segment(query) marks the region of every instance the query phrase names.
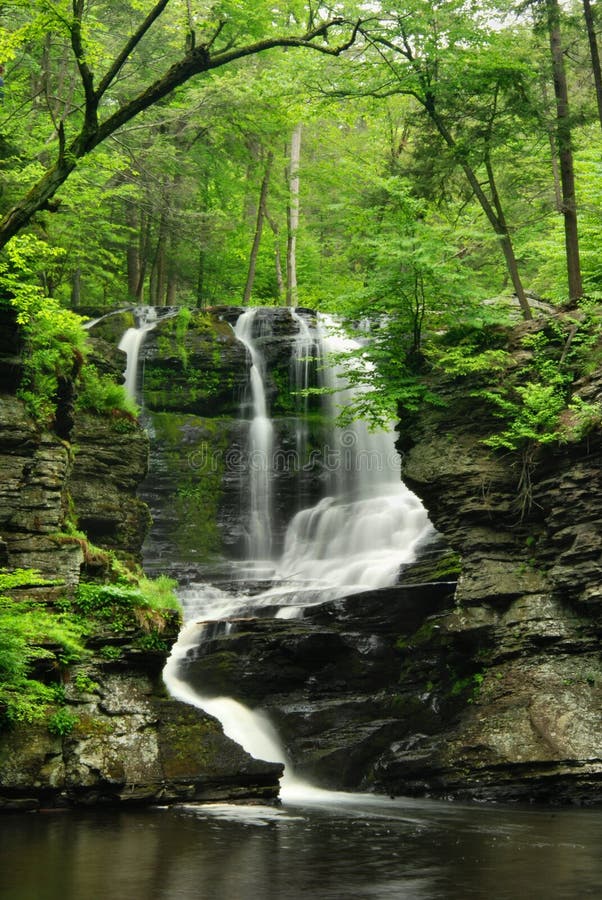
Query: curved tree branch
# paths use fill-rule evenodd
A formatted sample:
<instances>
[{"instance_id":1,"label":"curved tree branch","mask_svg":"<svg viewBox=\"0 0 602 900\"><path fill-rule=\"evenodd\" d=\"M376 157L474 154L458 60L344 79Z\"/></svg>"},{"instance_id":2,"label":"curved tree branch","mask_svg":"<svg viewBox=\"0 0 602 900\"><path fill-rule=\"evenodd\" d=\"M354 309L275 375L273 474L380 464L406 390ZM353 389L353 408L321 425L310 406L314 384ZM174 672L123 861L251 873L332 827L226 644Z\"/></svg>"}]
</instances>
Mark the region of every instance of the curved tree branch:
<instances>
[{"instance_id":1,"label":"curved tree branch","mask_svg":"<svg viewBox=\"0 0 602 900\"><path fill-rule=\"evenodd\" d=\"M324 22L300 35L285 35L269 38L238 47L223 49L211 55L209 46L201 45L191 50L158 79L100 123L97 116L99 98L119 72L127 58L126 49L130 52L162 12L169 0L161 0L121 50L94 93L91 73L83 55L80 8L84 0L73 0L74 21L71 27L72 41L86 95L86 110L84 123L78 135L60 152L54 164L33 188L0 220L0 250L23 228L27 226L37 211L44 207L76 167L77 162L120 128L195 76L227 65L233 62L277 48L306 48L332 56L338 56L353 45L361 28L361 21L352 23L339 16ZM340 43L332 46L323 42L333 28L349 28L348 36Z\"/></svg>"}]
</instances>

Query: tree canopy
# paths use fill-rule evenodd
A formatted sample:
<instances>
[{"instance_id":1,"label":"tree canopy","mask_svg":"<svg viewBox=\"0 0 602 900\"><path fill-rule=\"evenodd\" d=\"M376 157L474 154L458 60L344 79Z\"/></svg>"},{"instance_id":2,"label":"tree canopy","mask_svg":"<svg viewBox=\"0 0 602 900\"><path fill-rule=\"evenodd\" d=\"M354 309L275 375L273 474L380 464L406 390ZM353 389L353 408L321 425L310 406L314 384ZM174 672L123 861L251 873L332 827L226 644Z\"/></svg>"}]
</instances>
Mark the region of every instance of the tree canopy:
<instances>
[{"instance_id":1,"label":"tree canopy","mask_svg":"<svg viewBox=\"0 0 602 900\"><path fill-rule=\"evenodd\" d=\"M51 298L62 307L94 309L130 302L192 305L295 302L378 324L382 360L408 355L419 365L423 335L462 321L487 322L518 305L524 317L531 317L537 295L553 303L597 295L602 288L599 247L601 230L598 7L590 2L423 0L337 4L224 0L211 6L187 0L132 0L116 5L104 0L11 0L0 7L0 61L4 67L0 123L0 282L6 296Z\"/></svg>"}]
</instances>

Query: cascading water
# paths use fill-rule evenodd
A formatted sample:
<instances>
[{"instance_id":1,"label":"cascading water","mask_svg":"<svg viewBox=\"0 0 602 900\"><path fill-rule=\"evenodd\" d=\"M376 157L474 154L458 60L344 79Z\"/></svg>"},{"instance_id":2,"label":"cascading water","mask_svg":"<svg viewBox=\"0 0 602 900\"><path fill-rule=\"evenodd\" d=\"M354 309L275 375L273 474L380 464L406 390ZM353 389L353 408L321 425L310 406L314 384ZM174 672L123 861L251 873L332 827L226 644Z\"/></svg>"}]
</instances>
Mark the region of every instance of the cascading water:
<instances>
[{"instance_id":1,"label":"cascading water","mask_svg":"<svg viewBox=\"0 0 602 900\"><path fill-rule=\"evenodd\" d=\"M145 311L138 326L129 328L124 333L118 346L120 350L126 353L127 362L124 377L124 385L129 396L135 400L137 396L138 376L138 363L140 351L146 333L155 327L157 322L156 308L148 307Z\"/></svg>"},{"instance_id":2,"label":"cascading water","mask_svg":"<svg viewBox=\"0 0 602 900\"><path fill-rule=\"evenodd\" d=\"M334 415L337 405L350 402L354 389L340 386L341 370L329 368L328 359L332 353L346 352L358 346L340 335L329 322L321 323L315 335L298 313L291 313L297 328L291 365L291 383L296 389L308 387L312 358L317 355L326 411L321 462L328 494L312 507L299 511L288 524L282 558L272 563L272 585L262 592L249 595L207 584L192 584L180 593L187 622L163 675L171 694L210 712L222 721L226 732L250 752L271 760L286 762L281 747L265 721L229 698L202 698L178 676L179 661L208 634L206 622L221 623L212 627L228 628L227 618L262 615L262 611L284 618L294 617L313 604L363 591L395 584L401 566L414 560L416 547L433 529L419 500L401 483L399 459L395 451L393 432L371 433L361 421L344 430L335 426ZM249 498L249 558L254 561L268 559L272 540L271 512L274 477L271 461L274 447L274 430L268 415L265 386L265 363L256 341L261 310L253 309L241 314L233 330L250 355ZM304 426L296 431L298 453L307 437Z\"/></svg>"},{"instance_id":3,"label":"cascading water","mask_svg":"<svg viewBox=\"0 0 602 900\"><path fill-rule=\"evenodd\" d=\"M271 554L272 542L271 510L272 478L273 424L268 416L264 378L266 373L264 361L256 346L254 338L254 329L258 310L254 308L242 314L237 321L234 330L236 336L246 347L251 360L249 383L251 399L250 407L251 419L249 430L249 448L248 453L249 489L248 555L251 560L268 560Z\"/></svg>"},{"instance_id":4,"label":"cascading water","mask_svg":"<svg viewBox=\"0 0 602 900\"><path fill-rule=\"evenodd\" d=\"M317 354L317 337L304 318L294 310L290 310L293 321L297 326L297 332L293 340L290 370L291 388L295 402L296 413L295 432L295 441L298 464L300 468L306 463L308 442L308 396L307 392L311 385L311 376Z\"/></svg>"},{"instance_id":5,"label":"cascading water","mask_svg":"<svg viewBox=\"0 0 602 900\"><path fill-rule=\"evenodd\" d=\"M159 308L146 306L144 307L135 307L133 311L137 325L126 330L123 335L118 346L126 355L126 367L124 375L124 386L129 396L134 400L138 400L138 376L140 352L147 333L156 327L158 321L165 318L170 318L177 314L177 308L173 307Z\"/></svg>"},{"instance_id":6,"label":"cascading water","mask_svg":"<svg viewBox=\"0 0 602 900\"><path fill-rule=\"evenodd\" d=\"M359 388L340 388L344 373L339 365L330 363L328 359L358 349L360 344L344 336L331 320L322 320L320 324L320 356L319 375L330 427L326 435L325 462L330 493L314 507L300 511L291 522L287 531L284 552L277 571L283 579L293 578L314 581L332 591L346 593L394 584L401 565L413 559L415 546L429 526L426 512L420 501L401 482L399 458L394 445L393 431L370 432L365 422L359 420L343 429L336 426L337 407L349 404Z\"/></svg>"}]
</instances>

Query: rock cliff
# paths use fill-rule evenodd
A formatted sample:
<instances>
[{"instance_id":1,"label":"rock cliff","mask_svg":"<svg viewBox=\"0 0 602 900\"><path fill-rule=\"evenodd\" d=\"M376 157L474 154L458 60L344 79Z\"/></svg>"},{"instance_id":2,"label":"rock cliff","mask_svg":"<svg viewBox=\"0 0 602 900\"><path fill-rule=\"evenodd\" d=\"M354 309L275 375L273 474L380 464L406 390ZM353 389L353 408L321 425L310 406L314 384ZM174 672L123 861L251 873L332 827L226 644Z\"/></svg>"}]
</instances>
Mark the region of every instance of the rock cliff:
<instances>
[{"instance_id":1,"label":"rock cliff","mask_svg":"<svg viewBox=\"0 0 602 900\"><path fill-rule=\"evenodd\" d=\"M41 647L40 657L54 659L34 673L62 694L60 711L69 727L49 730L48 722L16 724L0 730L0 809L37 808L41 806L128 802L171 802L184 799L247 798L271 799L277 795L281 766L255 761L224 735L217 721L198 710L168 699L160 676L169 648L178 635L178 619L174 614L149 631L133 617L126 623L103 624L92 618L88 623L85 655L78 661L63 665L52 646ZM79 413L67 437L36 424L16 395L21 373L20 334L10 308L3 308L0 335L0 570L37 569L51 584L20 587L12 596L54 613L65 608L81 580L101 584L109 578L108 561L114 557L127 567L136 567L150 520L147 506L136 497L137 487L147 472L148 438L138 425ZM95 352L105 371L120 370L123 365L111 348L97 341Z\"/></svg>"},{"instance_id":2,"label":"rock cliff","mask_svg":"<svg viewBox=\"0 0 602 900\"><path fill-rule=\"evenodd\" d=\"M595 804L602 800L602 695L600 566L602 562L601 430L524 453L492 451L482 441L497 426L489 406L471 396L470 380L433 375L431 386L446 402L402 421L398 441L405 481L423 500L442 539L423 546L417 562L405 568L397 586L322 603L297 620L263 618L234 620L189 654L181 672L207 694L227 694L270 712L298 772L330 787L446 797ZM10 807L81 803L275 796L280 766L253 761L223 736L214 719L167 699L159 679L167 645L175 639L177 623L169 618L157 646L134 620L116 632L98 627L89 637L90 655L62 674L66 705L78 722L67 734L52 736L44 726L0 733L0 802ZM0 335L0 566L36 568L59 584L29 592L50 610L84 578L103 579L103 553L114 553L127 564L135 564L148 523L147 507L134 495L146 470L147 438L138 428L117 428L97 417L78 415L67 438L37 428L15 395L20 375L18 336ZM145 552L148 566L160 570L175 558L180 566L217 566L224 557L244 555L244 531L238 523L246 432L238 418L249 361L227 325L240 311L223 309L160 322L145 343L145 400L154 448L143 491L156 522ZM257 336L271 367L267 385L280 449L294 446L290 355L295 326L287 310L273 310L267 327ZM321 495L319 467L301 487L289 471L280 473L278 530L296 509ZM106 372L122 366L102 340L103 327L117 330L130 323L121 317L97 329L98 355ZM602 376L593 374L573 385L583 403L600 403ZM510 352L524 355L519 338L533 324L516 328L505 336ZM75 518L101 554L66 527ZM319 444L320 425L307 441Z\"/></svg>"},{"instance_id":3,"label":"rock cliff","mask_svg":"<svg viewBox=\"0 0 602 900\"><path fill-rule=\"evenodd\" d=\"M144 372L143 397L146 423L153 437L149 473L139 492L151 509L154 525L144 549L145 568L166 570L177 561L178 568L200 565L206 571L224 559L243 559L246 553L244 520L247 491L249 409L244 409L248 391L249 357L242 343L235 338L232 327L243 310L237 307L216 307L210 310L193 310L184 317L166 318L147 334L142 351ZM254 337L266 361L266 398L275 429L275 446L282 462L275 473L274 550L278 552L286 525L296 510L312 503L320 494L319 471L300 472L303 461L294 460L296 419L291 372L292 343L298 328L288 308L266 308L257 322ZM320 445L320 423L315 415L308 433L308 451Z\"/></svg>"}]
</instances>

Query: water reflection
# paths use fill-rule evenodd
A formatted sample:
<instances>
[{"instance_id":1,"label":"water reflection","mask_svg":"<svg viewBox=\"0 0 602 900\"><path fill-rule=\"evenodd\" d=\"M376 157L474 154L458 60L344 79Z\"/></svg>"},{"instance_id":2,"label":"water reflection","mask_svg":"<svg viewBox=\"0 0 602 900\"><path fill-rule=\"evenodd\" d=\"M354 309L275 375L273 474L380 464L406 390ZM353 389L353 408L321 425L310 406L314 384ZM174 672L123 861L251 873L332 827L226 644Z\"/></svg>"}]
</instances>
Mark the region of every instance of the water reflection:
<instances>
[{"instance_id":1,"label":"water reflection","mask_svg":"<svg viewBox=\"0 0 602 900\"><path fill-rule=\"evenodd\" d=\"M148 900L205 900L297 900L301 898L400 898L404 900L514 900L522 895L549 900L599 897L602 880L602 811L558 811L461 806L426 801L341 798L309 804L290 803L279 809L219 805L135 812L60 813L3 817L0 827L0 899L7 900L116 900L144 898Z\"/></svg>"}]
</instances>

